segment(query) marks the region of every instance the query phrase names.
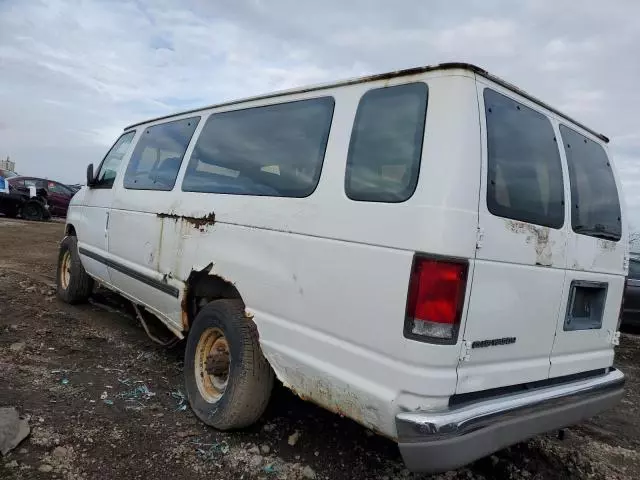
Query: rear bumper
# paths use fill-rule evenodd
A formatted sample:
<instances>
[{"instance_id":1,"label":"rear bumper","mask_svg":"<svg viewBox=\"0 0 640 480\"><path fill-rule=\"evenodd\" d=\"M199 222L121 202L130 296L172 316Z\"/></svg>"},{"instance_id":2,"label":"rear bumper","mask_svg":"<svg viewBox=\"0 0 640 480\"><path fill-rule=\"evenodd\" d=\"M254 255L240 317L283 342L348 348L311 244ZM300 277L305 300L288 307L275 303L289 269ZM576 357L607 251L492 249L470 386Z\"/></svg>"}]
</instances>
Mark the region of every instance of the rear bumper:
<instances>
[{"instance_id":1,"label":"rear bumper","mask_svg":"<svg viewBox=\"0 0 640 480\"><path fill-rule=\"evenodd\" d=\"M434 473L454 469L506 447L541 433L577 423L615 405L623 396L624 374L612 368L607 374L597 377L489 399L439 412L404 412L396 416L399 447L406 465L409 470Z\"/></svg>"}]
</instances>

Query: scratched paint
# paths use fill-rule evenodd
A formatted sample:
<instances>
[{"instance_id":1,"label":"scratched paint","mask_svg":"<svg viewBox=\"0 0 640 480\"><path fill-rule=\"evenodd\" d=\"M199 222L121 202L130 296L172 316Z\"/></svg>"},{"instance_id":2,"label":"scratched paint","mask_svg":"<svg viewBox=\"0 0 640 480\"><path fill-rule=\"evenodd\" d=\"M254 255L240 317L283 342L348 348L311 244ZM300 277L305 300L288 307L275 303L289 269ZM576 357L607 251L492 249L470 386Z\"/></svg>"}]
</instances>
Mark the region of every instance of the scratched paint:
<instances>
[{"instance_id":1,"label":"scratched paint","mask_svg":"<svg viewBox=\"0 0 640 480\"><path fill-rule=\"evenodd\" d=\"M549 228L511 220L506 220L506 227L512 232L518 234L526 235L525 240L526 243L534 246L536 261L536 265L547 266L551 266L553 263L552 253L553 241L550 241L549 234Z\"/></svg>"},{"instance_id":2,"label":"scratched paint","mask_svg":"<svg viewBox=\"0 0 640 480\"><path fill-rule=\"evenodd\" d=\"M277 377L283 384L287 388L303 400L311 402L341 416L350 418L362 425L375 431L380 434L386 435L378 429L383 422L383 416L376 404L378 400L370 397L364 392L360 390L356 390L351 386L328 374L324 374L306 369L301 365L285 364L284 359L278 355L270 355L268 359L273 367Z\"/></svg>"},{"instance_id":3,"label":"scratched paint","mask_svg":"<svg viewBox=\"0 0 640 480\"><path fill-rule=\"evenodd\" d=\"M603 252L613 252L616 250L617 244L616 242L610 240L604 239L598 239L598 246L599 250Z\"/></svg>"}]
</instances>

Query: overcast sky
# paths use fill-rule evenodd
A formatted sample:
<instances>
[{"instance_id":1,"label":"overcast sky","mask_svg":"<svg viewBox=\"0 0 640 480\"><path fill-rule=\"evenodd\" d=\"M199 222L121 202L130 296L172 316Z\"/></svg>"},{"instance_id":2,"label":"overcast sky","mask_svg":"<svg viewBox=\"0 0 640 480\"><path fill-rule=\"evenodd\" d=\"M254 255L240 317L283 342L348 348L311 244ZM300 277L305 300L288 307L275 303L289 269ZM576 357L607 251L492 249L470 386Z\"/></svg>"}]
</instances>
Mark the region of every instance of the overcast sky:
<instances>
[{"instance_id":1,"label":"overcast sky","mask_svg":"<svg viewBox=\"0 0 640 480\"><path fill-rule=\"evenodd\" d=\"M415 1L329 0L303 2L299 0L153 0L121 1L0 0L0 159L10 155L20 173L48 177L71 183L83 181L86 164L97 163L125 125L154 116L263 92L408 67L451 61L472 62L514 83L610 137L634 224L640 225L640 0L525 0Z\"/></svg>"}]
</instances>

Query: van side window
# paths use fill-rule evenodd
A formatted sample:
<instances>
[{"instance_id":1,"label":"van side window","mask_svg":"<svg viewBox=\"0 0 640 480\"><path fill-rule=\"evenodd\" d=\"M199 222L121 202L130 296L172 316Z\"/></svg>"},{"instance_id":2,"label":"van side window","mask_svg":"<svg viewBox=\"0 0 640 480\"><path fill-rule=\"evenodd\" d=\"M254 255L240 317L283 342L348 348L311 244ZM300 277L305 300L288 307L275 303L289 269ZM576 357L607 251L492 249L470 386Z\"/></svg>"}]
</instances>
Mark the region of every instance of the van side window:
<instances>
[{"instance_id":1,"label":"van side window","mask_svg":"<svg viewBox=\"0 0 640 480\"><path fill-rule=\"evenodd\" d=\"M428 89L426 83L413 83L404 85L373 89L363 95L358 106L349 148L345 181L345 192L350 199L363 201L384 202L403 202L412 196L416 188L420 166L428 95Z\"/></svg>"},{"instance_id":2,"label":"van side window","mask_svg":"<svg viewBox=\"0 0 640 480\"><path fill-rule=\"evenodd\" d=\"M564 223L564 202L563 177L560 156L553 128L550 121L545 115L492 90L484 89L484 96L487 136L488 173L487 196L487 208L493 215L559 229Z\"/></svg>"},{"instance_id":3,"label":"van side window","mask_svg":"<svg viewBox=\"0 0 640 480\"><path fill-rule=\"evenodd\" d=\"M123 158L128 152L132 141L135 135L135 131L131 131L122 135L115 143L104 158L99 167L92 188L111 188L117 175L117 171Z\"/></svg>"},{"instance_id":4,"label":"van side window","mask_svg":"<svg viewBox=\"0 0 640 480\"><path fill-rule=\"evenodd\" d=\"M128 189L155 190L168 191L172 190L185 153L200 117L193 117L165 123L146 128L142 134L133 152L124 177L124 186Z\"/></svg>"},{"instance_id":5,"label":"van side window","mask_svg":"<svg viewBox=\"0 0 640 480\"><path fill-rule=\"evenodd\" d=\"M183 191L266 196L293 197L306 197L314 191L319 181L334 108L333 97L311 99L213 114L208 119L197 141L186 171L182 187Z\"/></svg>"},{"instance_id":6,"label":"van side window","mask_svg":"<svg viewBox=\"0 0 640 480\"><path fill-rule=\"evenodd\" d=\"M621 213L618 192L611 166L604 148L596 142L563 125L560 125L561 136L563 141L568 165L571 191L571 210L572 228L577 233L617 241L621 239Z\"/></svg>"}]
</instances>

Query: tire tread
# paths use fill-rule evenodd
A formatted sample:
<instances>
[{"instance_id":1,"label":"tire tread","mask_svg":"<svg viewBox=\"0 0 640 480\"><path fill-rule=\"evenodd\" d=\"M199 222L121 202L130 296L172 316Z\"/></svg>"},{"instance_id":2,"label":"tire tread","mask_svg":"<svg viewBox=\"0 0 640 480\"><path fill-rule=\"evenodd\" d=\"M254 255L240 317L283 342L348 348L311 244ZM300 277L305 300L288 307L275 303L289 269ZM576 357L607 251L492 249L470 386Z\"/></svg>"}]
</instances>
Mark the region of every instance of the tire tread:
<instances>
[{"instance_id":1,"label":"tire tread","mask_svg":"<svg viewBox=\"0 0 640 480\"><path fill-rule=\"evenodd\" d=\"M85 302L91 294L93 289L94 283L93 278L88 275L82 265L77 248L77 238L74 236L66 236L61 243L58 258L58 264L56 274L57 294L60 299L70 304L76 304ZM67 289L63 289L60 278L60 270L62 263L62 259L66 251L71 251L71 277Z\"/></svg>"},{"instance_id":2,"label":"tire tread","mask_svg":"<svg viewBox=\"0 0 640 480\"><path fill-rule=\"evenodd\" d=\"M197 325L211 315L221 318L228 323L227 328L234 329L240 339L243 360L233 379L233 387L225 391L224 395L230 395L222 405L211 404L215 412L215 416L194 407L195 414L206 423L218 429L223 430L245 428L256 422L264 412L269 401L274 381L274 375L270 365L262 353L259 342L258 330L254 322L245 316L244 304L238 299L222 299L211 302L200 311L194 323L195 334L199 330ZM193 348L187 348L184 356L191 355L199 339L190 336L188 340L193 343ZM194 375L193 371L185 371L185 375ZM190 364L185 358L185 367ZM192 409L195 402L191 401Z\"/></svg>"}]
</instances>

